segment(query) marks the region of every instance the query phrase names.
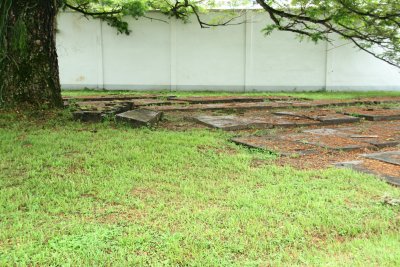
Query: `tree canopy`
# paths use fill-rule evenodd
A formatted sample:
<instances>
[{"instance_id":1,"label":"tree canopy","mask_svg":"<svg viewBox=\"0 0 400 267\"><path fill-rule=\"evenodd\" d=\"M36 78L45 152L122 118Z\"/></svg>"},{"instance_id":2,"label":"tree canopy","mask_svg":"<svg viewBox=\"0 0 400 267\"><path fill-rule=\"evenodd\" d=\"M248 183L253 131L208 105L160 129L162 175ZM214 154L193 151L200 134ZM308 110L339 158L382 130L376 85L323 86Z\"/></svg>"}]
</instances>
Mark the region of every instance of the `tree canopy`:
<instances>
[{"instance_id":1,"label":"tree canopy","mask_svg":"<svg viewBox=\"0 0 400 267\"><path fill-rule=\"evenodd\" d=\"M130 34L129 24L125 21L127 17L155 19L167 22L167 19L153 18L149 11L157 10L167 16L187 22L192 19L202 28L247 23L239 7L253 6L248 0L0 0L0 106L13 106L25 103L36 106L62 107L61 89L59 79L57 52L55 43L56 33L56 15L59 10L74 10L88 17L103 20L123 34ZM253 0L270 21L263 31L267 35L277 30L291 32L315 42L334 40L338 36L362 50L389 64L400 68L400 0ZM209 8L233 7L210 21L203 15Z\"/></svg>"},{"instance_id":2,"label":"tree canopy","mask_svg":"<svg viewBox=\"0 0 400 267\"><path fill-rule=\"evenodd\" d=\"M322 40L330 41L334 33L362 50L396 67L400 67L400 0L256 0L257 4L265 11L273 23L266 25L264 31L267 35L276 30L292 32L303 38L307 38L317 42ZM170 17L187 21L192 13L201 27L219 26L240 23L240 14L233 12L222 19L213 22L205 21L202 17L202 13L210 8L215 8L222 4L234 7L246 5L246 0L218 2L213 1L183 0L59 0L62 7L77 11L87 16L104 20L111 26L116 27L120 33L129 34L129 26L124 20L124 16L131 16L135 18L144 17L151 18L146 13L151 10L158 10Z\"/></svg>"}]
</instances>

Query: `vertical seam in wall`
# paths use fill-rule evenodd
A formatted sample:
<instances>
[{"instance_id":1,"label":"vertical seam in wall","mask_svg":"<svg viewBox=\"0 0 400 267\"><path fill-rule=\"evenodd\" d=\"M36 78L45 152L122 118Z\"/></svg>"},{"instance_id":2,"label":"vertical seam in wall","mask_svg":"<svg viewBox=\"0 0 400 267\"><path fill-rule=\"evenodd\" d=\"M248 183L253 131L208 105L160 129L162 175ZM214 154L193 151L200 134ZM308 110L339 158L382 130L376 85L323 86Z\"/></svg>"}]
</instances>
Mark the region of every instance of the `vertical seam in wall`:
<instances>
[{"instance_id":1,"label":"vertical seam in wall","mask_svg":"<svg viewBox=\"0 0 400 267\"><path fill-rule=\"evenodd\" d=\"M245 14L244 32L244 75L244 80L243 92L246 92L247 76L247 42L248 42L247 37L247 27L246 23L247 19L247 10Z\"/></svg>"},{"instance_id":2,"label":"vertical seam in wall","mask_svg":"<svg viewBox=\"0 0 400 267\"><path fill-rule=\"evenodd\" d=\"M329 72L328 67L328 54L329 42L327 41L325 41L325 82L324 91L327 91L328 85L328 70Z\"/></svg>"},{"instance_id":3,"label":"vertical seam in wall","mask_svg":"<svg viewBox=\"0 0 400 267\"><path fill-rule=\"evenodd\" d=\"M99 42L100 48L100 69L99 67L100 72L99 77L100 75L100 82L98 86L101 87L98 89L104 89L104 52L103 35L103 29L102 22L103 21L99 20L100 24L100 38Z\"/></svg>"},{"instance_id":4,"label":"vertical seam in wall","mask_svg":"<svg viewBox=\"0 0 400 267\"><path fill-rule=\"evenodd\" d=\"M177 90L176 67L176 27L175 22L176 22L172 17L170 20L170 91L172 91Z\"/></svg>"},{"instance_id":5,"label":"vertical seam in wall","mask_svg":"<svg viewBox=\"0 0 400 267\"><path fill-rule=\"evenodd\" d=\"M251 10L247 10L245 16L245 38L244 36L245 42L244 69L244 91L247 92L248 87L250 79L252 73L251 72L253 62L252 58L253 36L253 28L252 22L253 14Z\"/></svg>"}]
</instances>

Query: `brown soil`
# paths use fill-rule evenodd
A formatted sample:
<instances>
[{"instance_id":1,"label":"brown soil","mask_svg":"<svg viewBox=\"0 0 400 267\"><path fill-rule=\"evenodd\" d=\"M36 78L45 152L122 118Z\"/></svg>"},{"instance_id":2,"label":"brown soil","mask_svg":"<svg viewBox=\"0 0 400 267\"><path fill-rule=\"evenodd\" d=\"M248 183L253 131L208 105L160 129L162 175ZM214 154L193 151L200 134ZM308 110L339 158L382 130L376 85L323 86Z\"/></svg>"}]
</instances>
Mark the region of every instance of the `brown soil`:
<instances>
[{"instance_id":1,"label":"brown soil","mask_svg":"<svg viewBox=\"0 0 400 267\"><path fill-rule=\"evenodd\" d=\"M247 137L243 138L234 139L242 143L246 143L250 146L263 149L281 154L294 154L309 150L313 150L317 149L313 146L306 144L291 142L284 140L274 138L268 139L264 137Z\"/></svg>"},{"instance_id":2,"label":"brown soil","mask_svg":"<svg viewBox=\"0 0 400 267\"><path fill-rule=\"evenodd\" d=\"M363 167L375 173L389 176L398 177L400 178L400 166L393 164L383 162L376 160L368 159L364 159L363 162L362 167Z\"/></svg>"},{"instance_id":3,"label":"brown soil","mask_svg":"<svg viewBox=\"0 0 400 267\"><path fill-rule=\"evenodd\" d=\"M323 147L335 149L339 149L344 148L348 146L359 146L363 147L368 146L364 143L355 141L349 138L346 138L333 135L326 135L304 134L296 134L294 135L290 135L285 137L285 139L298 142L318 145Z\"/></svg>"},{"instance_id":4,"label":"brown soil","mask_svg":"<svg viewBox=\"0 0 400 267\"><path fill-rule=\"evenodd\" d=\"M121 100L140 99L157 98L161 96L149 94L144 94L146 95L91 95L71 96L65 96L64 95L63 100L69 100L74 99L84 101L106 101Z\"/></svg>"},{"instance_id":5,"label":"brown soil","mask_svg":"<svg viewBox=\"0 0 400 267\"><path fill-rule=\"evenodd\" d=\"M306 155L299 157L281 157L276 160L276 164L280 166L291 166L296 169L302 170L323 169L330 167L335 163L340 162L350 161L360 159L360 153L372 153L372 151L367 149L363 149L356 151L341 151L319 150L318 154L314 154Z\"/></svg>"},{"instance_id":6,"label":"brown soil","mask_svg":"<svg viewBox=\"0 0 400 267\"><path fill-rule=\"evenodd\" d=\"M344 111L345 113L350 114L366 115L370 115L387 116L400 115L400 109L387 109L374 107L360 108L354 107L352 108L346 108Z\"/></svg>"}]
</instances>

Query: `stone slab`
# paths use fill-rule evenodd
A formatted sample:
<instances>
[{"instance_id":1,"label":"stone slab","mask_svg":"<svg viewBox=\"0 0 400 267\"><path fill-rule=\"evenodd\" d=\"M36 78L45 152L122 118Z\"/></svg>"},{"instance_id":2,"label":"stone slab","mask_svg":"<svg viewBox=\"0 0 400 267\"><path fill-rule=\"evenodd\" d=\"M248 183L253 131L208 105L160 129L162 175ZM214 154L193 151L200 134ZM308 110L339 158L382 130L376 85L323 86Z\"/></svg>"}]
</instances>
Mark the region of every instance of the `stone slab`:
<instances>
[{"instance_id":1,"label":"stone slab","mask_svg":"<svg viewBox=\"0 0 400 267\"><path fill-rule=\"evenodd\" d=\"M77 102L78 110L75 112L73 112L73 117L75 120L79 120L83 122L100 122L108 116L112 116L118 113L124 112L130 110L131 104L126 102L112 101L96 101L90 102Z\"/></svg>"},{"instance_id":2,"label":"stone slab","mask_svg":"<svg viewBox=\"0 0 400 267\"><path fill-rule=\"evenodd\" d=\"M321 114L318 114L318 110L313 112L317 114L313 114L309 112L301 112L287 111L283 111L273 112L273 114L280 116L290 116L302 118L306 118L314 120L319 121L324 124L335 124L352 123L359 122L360 118L357 117L340 114L334 114L336 113L329 114L325 114L328 112L324 111L321 111Z\"/></svg>"},{"instance_id":3,"label":"stone slab","mask_svg":"<svg viewBox=\"0 0 400 267\"><path fill-rule=\"evenodd\" d=\"M317 128L319 129L304 130L303 133L307 133L319 135L340 135L342 133L339 129L323 128Z\"/></svg>"},{"instance_id":4,"label":"stone slab","mask_svg":"<svg viewBox=\"0 0 400 267\"><path fill-rule=\"evenodd\" d=\"M327 134L323 135L315 134L304 133L302 134L291 134L281 137L290 141L308 144L312 145L331 150L335 150L348 151L357 150L367 148L373 148L369 143L358 142L346 137L329 135Z\"/></svg>"},{"instance_id":5,"label":"stone slab","mask_svg":"<svg viewBox=\"0 0 400 267\"><path fill-rule=\"evenodd\" d=\"M116 115L116 121L119 122L124 122L129 124L134 127L152 126L153 125L160 121L162 117L162 112L156 112L151 110L143 109L135 109L137 110L133 110L122 113Z\"/></svg>"},{"instance_id":6,"label":"stone slab","mask_svg":"<svg viewBox=\"0 0 400 267\"><path fill-rule=\"evenodd\" d=\"M166 99L171 100L178 100L187 102L193 104L200 104L223 103L236 103L240 102L245 103L253 102L276 101L299 100L310 100L306 98L300 98L289 96L239 96L241 95L234 96L203 96L185 97L181 97L171 96Z\"/></svg>"},{"instance_id":7,"label":"stone slab","mask_svg":"<svg viewBox=\"0 0 400 267\"><path fill-rule=\"evenodd\" d=\"M363 166L364 161L350 161L346 162L342 162L336 163L333 165L337 168L345 168L354 170L359 172L377 176L388 183L395 186L400 186L400 177L392 176L379 173L368 169Z\"/></svg>"},{"instance_id":8,"label":"stone slab","mask_svg":"<svg viewBox=\"0 0 400 267\"><path fill-rule=\"evenodd\" d=\"M277 108L286 108L290 106L286 104L281 104L273 102L256 102L254 103L228 103L206 104L202 104L180 105L171 105L159 106L149 107L149 109L156 111L170 112L177 111L183 112L188 111L212 110L269 110Z\"/></svg>"},{"instance_id":9,"label":"stone slab","mask_svg":"<svg viewBox=\"0 0 400 267\"><path fill-rule=\"evenodd\" d=\"M324 124L335 124L352 123L359 122L361 118L346 115L336 114L331 114L333 115L320 116L316 116L308 117L317 120L323 123Z\"/></svg>"},{"instance_id":10,"label":"stone slab","mask_svg":"<svg viewBox=\"0 0 400 267\"><path fill-rule=\"evenodd\" d=\"M398 109L364 109L366 110L355 111L353 112L345 111L344 114L349 115L357 116L358 117L363 118L370 121L383 121L400 120L400 110ZM388 112L390 114L384 114Z\"/></svg>"},{"instance_id":11,"label":"stone slab","mask_svg":"<svg viewBox=\"0 0 400 267\"><path fill-rule=\"evenodd\" d=\"M375 121L385 121L396 120L400 120L400 114L398 115L373 115L361 114L357 114L361 117L365 118L366 120Z\"/></svg>"},{"instance_id":12,"label":"stone slab","mask_svg":"<svg viewBox=\"0 0 400 267\"><path fill-rule=\"evenodd\" d=\"M158 98L161 96L159 95L155 95L150 94L146 95L94 95L74 96L69 96L63 97L63 100L67 100L88 101L105 101L122 100L143 99L151 99Z\"/></svg>"},{"instance_id":13,"label":"stone slab","mask_svg":"<svg viewBox=\"0 0 400 267\"><path fill-rule=\"evenodd\" d=\"M79 109L83 111L94 111L111 112L118 113L130 110L132 107L132 103L123 101L82 101L76 103Z\"/></svg>"},{"instance_id":14,"label":"stone slab","mask_svg":"<svg viewBox=\"0 0 400 267\"><path fill-rule=\"evenodd\" d=\"M173 102L169 101L167 101L159 99L133 99L135 100L131 100L128 102L132 103L133 107L151 106L169 105L173 104Z\"/></svg>"},{"instance_id":15,"label":"stone slab","mask_svg":"<svg viewBox=\"0 0 400 267\"><path fill-rule=\"evenodd\" d=\"M75 111L77 112L73 112L73 118L74 120L78 120L82 122L100 122L104 119L105 115L100 111Z\"/></svg>"},{"instance_id":16,"label":"stone slab","mask_svg":"<svg viewBox=\"0 0 400 267\"><path fill-rule=\"evenodd\" d=\"M298 121L290 120L290 118L284 118L277 116L253 117L241 117L233 115L219 116L213 116L204 115L192 117L194 120L209 127L214 128L225 130L232 130L255 129L263 129L277 127L281 127L285 128L292 127L297 127L310 126L318 124L320 122L308 121L307 119Z\"/></svg>"},{"instance_id":17,"label":"stone slab","mask_svg":"<svg viewBox=\"0 0 400 267\"><path fill-rule=\"evenodd\" d=\"M276 153L282 156L307 155L318 153L316 152L315 147L305 144L301 144L294 142L288 142L287 140L283 140L279 138L274 138L270 136L250 136L248 137L241 137L233 138L230 140L236 144L241 145L252 148L260 149Z\"/></svg>"},{"instance_id":18,"label":"stone slab","mask_svg":"<svg viewBox=\"0 0 400 267\"><path fill-rule=\"evenodd\" d=\"M376 153L368 154L363 154L362 156L366 158L377 160L384 162L393 164L398 165L400 165L400 151L389 151L385 152Z\"/></svg>"},{"instance_id":19,"label":"stone slab","mask_svg":"<svg viewBox=\"0 0 400 267\"><path fill-rule=\"evenodd\" d=\"M239 130L253 128L271 128L274 126L270 123L256 118L248 118L240 117L232 115L222 116L210 116L205 115L193 117L194 120L209 127L214 128L225 130Z\"/></svg>"},{"instance_id":20,"label":"stone slab","mask_svg":"<svg viewBox=\"0 0 400 267\"><path fill-rule=\"evenodd\" d=\"M302 118L306 117L304 116L303 115L293 111L276 111L278 112L273 112L274 115L281 116L290 116Z\"/></svg>"},{"instance_id":21,"label":"stone slab","mask_svg":"<svg viewBox=\"0 0 400 267\"><path fill-rule=\"evenodd\" d=\"M363 134L358 134L363 132L362 130L355 127L346 127L344 128L338 128L334 129L328 128L312 129L303 131L304 133L308 133L318 135L323 135L335 137L335 136L340 137L349 138L358 142L365 143L372 145L380 149L388 147L394 147L400 144L400 140L396 140L395 138L386 138L379 135Z\"/></svg>"},{"instance_id":22,"label":"stone slab","mask_svg":"<svg viewBox=\"0 0 400 267\"><path fill-rule=\"evenodd\" d=\"M268 97L260 96L224 96L197 96L193 97L181 97L169 98L172 100L178 100L187 102L193 104L203 104L220 103L224 103L245 102L264 102L267 98Z\"/></svg>"},{"instance_id":23,"label":"stone slab","mask_svg":"<svg viewBox=\"0 0 400 267\"><path fill-rule=\"evenodd\" d=\"M372 140L367 141L367 142L379 148L379 149L391 147L395 147L399 145L400 143L400 141L389 141L373 140Z\"/></svg>"}]
</instances>

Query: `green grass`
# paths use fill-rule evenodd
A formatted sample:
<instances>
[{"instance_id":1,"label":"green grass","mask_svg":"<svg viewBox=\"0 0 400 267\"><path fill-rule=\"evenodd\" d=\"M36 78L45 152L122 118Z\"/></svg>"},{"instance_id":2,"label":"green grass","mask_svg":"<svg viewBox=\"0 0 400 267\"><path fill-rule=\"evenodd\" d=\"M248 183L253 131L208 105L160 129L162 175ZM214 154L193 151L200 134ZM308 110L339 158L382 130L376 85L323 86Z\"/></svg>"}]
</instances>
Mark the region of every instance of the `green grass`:
<instances>
[{"instance_id":1,"label":"green grass","mask_svg":"<svg viewBox=\"0 0 400 267\"><path fill-rule=\"evenodd\" d=\"M290 96L298 97L302 98L319 99L348 99L362 97L371 97L384 96L388 97L393 96L400 96L400 91L361 91L339 92L326 92L322 91L310 92L255 92L241 93L223 92L201 91L196 92L176 91L171 91L167 90L161 91L140 91L118 90L88 90L63 90L63 95L68 96L91 95L106 94L138 94L138 95L151 93L154 94L158 94L167 96L171 95L180 96L207 96L230 95L234 94L243 95L255 95Z\"/></svg>"},{"instance_id":2,"label":"green grass","mask_svg":"<svg viewBox=\"0 0 400 267\"><path fill-rule=\"evenodd\" d=\"M301 171L288 167L279 167L274 164L274 156L264 152L238 147L228 142L230 135L220 131L196 130L177 132L159 129L133 129L111 123L95 124L83 124L72 121L67 111L29 116L7 112L0 112L0 266L50 265L61 266L121 266L144 265L247 266L327 265L334 266L400 266L400 207L386 205L381 201L385 195L400 199L400 191L373 177L346 170L331 169L315 171ZM266 164L254 168L253 160L263 160Z\"/></svg>"}]
</instances>

